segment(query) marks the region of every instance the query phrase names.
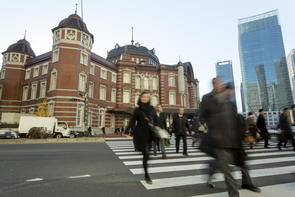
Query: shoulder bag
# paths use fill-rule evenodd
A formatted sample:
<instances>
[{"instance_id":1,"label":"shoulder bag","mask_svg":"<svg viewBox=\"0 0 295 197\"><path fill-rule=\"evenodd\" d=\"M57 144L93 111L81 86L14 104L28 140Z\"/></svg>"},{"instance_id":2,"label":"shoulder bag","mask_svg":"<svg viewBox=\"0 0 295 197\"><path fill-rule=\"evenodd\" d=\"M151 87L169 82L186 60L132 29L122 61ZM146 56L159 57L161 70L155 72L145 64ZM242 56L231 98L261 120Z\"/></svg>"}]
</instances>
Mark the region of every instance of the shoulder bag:
<instances>
[{"instance_id":1,"label":"shoulder bag","mask_svg":"<svg viewBox=\"0 0 295 197\"><path fill-rule=\"evenodd\" d=\"M161 138L159 134L159 133L154 125L150 123L150 120L146 114L142 111L141 112L143 115L148 124L151 134L151 137L152 141L159 141Z\"/></svg>"}]
</instances>

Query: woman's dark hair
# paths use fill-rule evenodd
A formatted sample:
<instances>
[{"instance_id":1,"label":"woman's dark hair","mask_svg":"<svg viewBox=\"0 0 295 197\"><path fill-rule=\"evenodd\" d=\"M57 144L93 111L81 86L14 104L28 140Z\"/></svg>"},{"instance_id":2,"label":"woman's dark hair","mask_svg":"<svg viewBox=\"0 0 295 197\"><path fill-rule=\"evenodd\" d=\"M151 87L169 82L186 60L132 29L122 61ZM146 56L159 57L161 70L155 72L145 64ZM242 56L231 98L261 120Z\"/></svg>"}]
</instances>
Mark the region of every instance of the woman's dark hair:
<instances>
[{"instance_id":1,"label":"woman's dark hair","mask_svg":"<svg viewBox=\"0 0 295 197\"><path fill-rule=\"evenodd\" d=\"M142 95L147 94L149 93L146 92L142 92L139 97L137 104L141 110L143 107L144 106L149 106L150 105L150 101L149 99L148 103L143 103L141 100Z\"/></svg>"},{"instance_id":2,"label":"woman's dark hair","mask_svg":"<svg viewBox=\"0 0 295 197\"><path fill-rule=\"evenodd\" d=\"M251 112L249 112L248 115L249 116L253 115L253 113Z\"/></svg>"},{"instance_id":3,"label":"woman's dark hair","mask_svg":"<svg viewBox=\"0 0 295 197\"><path fill-rule=\"evenodd\" d=\"M266 111L264 109L260 109L259 112L261 112Z\"/></svg>"}]
</instances>

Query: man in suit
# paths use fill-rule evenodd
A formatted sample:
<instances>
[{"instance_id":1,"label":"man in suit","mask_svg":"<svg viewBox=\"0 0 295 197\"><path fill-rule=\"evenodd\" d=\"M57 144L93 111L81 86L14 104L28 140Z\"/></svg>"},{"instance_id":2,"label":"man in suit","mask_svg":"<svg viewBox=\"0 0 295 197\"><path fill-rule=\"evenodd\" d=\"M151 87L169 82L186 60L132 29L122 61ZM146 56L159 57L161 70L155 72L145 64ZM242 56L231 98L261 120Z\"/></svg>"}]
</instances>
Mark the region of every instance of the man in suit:
<instances>
[{"instance_id":1,"label":"man in suit","mask_svg":"<svg viewBox=\"0 0 295 197\"><path fill-rule=\"evenodd\" d=\"M191 128L187 118L184 114L184 108L180 108L179 110L179 114L175 115L173 119L173 133L175 133L176 139L176 153L180 152L179 151L179 147L180 139L181 137L183 141L183 155L188 156L187 151L187 140L186 142L187 133L186 129L188 129L188 130L191 135Z\"/></svg>"},{"instance_id":2,"label":"man in suit","mask_svg":"<svg viewBox=\"0 0 295 197\"><path fill-rule=\"evenodd\" d=\"M261 190L254 186L248 173L244 160L241 141L245 134L245 127L244 118L237 114L235 105L227 99L232 93L232 87L226 87L221 78L214 78L212 82L214 88L212 92L203 96L202 101L202 105L200 111L200 119L207 123L208 130L201 143L200 149L209 155L215 158L216 160L210 163L209 176L213 175L218 167L223 172L228 191L228 195L231 197L238 197L239 195L238 186L230 171L229 164L233 164L241 167L243 176L242 181L242 188L257 192L261 192ZM210 187L214 187L214 185L210 183L210 177L208 183Z\"/></svg>"},{"instance_id":3,"label":"man in suit","mask_svg":"<svg viewBox=\"0 0 295 197\"><path fill-rule=\"evenodd\" d=\"M156 111L158 118L158 122L159 122L158 124L161 130L162 129L163 129L167 131L166 116L163 112L163 109L161 105L159 103L156 107ZM157 155L157 151L156 147L158 143L158 147L160 144L162 155L162 159L164 159L166 158L165 145L165 139L161 139L157 142L154 141L153 144L154 155L156 156Z\"/></svg>"},{"instance_id":4,"label":"man in suit","mask_svg":"<svg viewBox=\"0 0 295 197\"><path fill-rule=\"evenodd\" d=\"M261 136L262 136L259 141L263 140L263 139L265 140L264 144L264 148L269 148L268 146L268 142L269 136L265 121L264 114L265 114L265 110L264 109L260 109L259 111L260 115L258 117L256 125L259 130L258 132L260 132Z\"/></svg>"},{"instance_id":5,"label":"man in suit","mask_svg":"<svg viewBox=\"0 0 295 197\"><path fill-rule=\"evenodd\" d=\"M286 144L289 139L292 141L293 150L295 151L295 143L294 139L292 135L292 130L290 126L292 125L289 115L290 115L290 110L289 108L285 108L283 113L280 116L279 122L281 130L281 132L283 136L283 140L280 140L279 145L278 143L278 147L281 151L281 143L284 141Z\"/></svg>"}]
</instances>

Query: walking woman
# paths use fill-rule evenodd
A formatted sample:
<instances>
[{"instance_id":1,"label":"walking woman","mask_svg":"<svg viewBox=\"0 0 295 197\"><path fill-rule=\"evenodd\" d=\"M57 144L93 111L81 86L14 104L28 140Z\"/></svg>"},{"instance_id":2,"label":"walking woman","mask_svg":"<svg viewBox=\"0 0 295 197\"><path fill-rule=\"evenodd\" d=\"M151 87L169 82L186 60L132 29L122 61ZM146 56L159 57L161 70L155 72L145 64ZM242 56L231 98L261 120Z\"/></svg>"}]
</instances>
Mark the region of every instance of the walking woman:
<instances>
[{"instance_id":1,"label":"walking woman","mask_svg":"<svg viewBox=\"0 0 295 197\"><path fill-rule=\"evenodd\" d=\"M257 131L258 132L259 132L258 128L257 128L255 123L254 120L254 116L252 112L249 112L248 115L248 119L246 121L246 126L248 134L247 141L248 142L250 142L250 149L254 149L253 146L253 142L257 141L256 140Z\"/></svg>"},{"instance_id":2,"label":"walking woman","mask_svg":"<svg viewBox=\"0 0 295 197\"><path fill-rule=\"evenodd\" d=\"M134 134L134 141L135 149L141 152L142 152L143 158L143 166L145 174L145 180L147 184L152 184L152 181L149 176L147 168L148 168L147 163L147 162L149 158L149 153L151 146L152 142L151 137L151 131L147 119L149 119L149 122L153 124L155 126L159 126L158 119L156 112L153 106L150 105L150 98L148 93L147 92L143 92L140 96L138 102L138 107L135 109L130 122L125 131L126 133L130 128L134 128L133 132Z\"/></svg>"}]
</instances>

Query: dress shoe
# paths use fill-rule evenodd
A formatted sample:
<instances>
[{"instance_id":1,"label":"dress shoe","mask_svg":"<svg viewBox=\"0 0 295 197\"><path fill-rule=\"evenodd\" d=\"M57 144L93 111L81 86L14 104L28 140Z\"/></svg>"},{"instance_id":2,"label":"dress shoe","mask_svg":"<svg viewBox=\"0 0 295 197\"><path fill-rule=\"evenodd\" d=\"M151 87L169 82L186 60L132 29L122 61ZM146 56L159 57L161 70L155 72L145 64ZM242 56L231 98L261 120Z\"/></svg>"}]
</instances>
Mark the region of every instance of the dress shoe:
<instances>
[{"instance_id":1,"label":"dress shoe","mask_svg":"<svg viewBox=\"0 0 295 197\"><path fill-rule=\"evenodd\" d=\"M212 182L207 182L207 186L210 188L215 188L215 184L211 183Z\"/></svg>"},{"instance_id":2,"label":"dress shoe","mask_svg":"<svg viewBox=\"0 0 295 197\"><path fill-rule=\"evenodd\" d=\"M190 156L186 153L183 153L184 156Z\"/></svg>"},{"instance_id":3,"label":"dress shoe","mask_svg":"<svg viewBox=\"0 0 295 197\"><path fill-rule=\"evenodd\" d=\"M165 154L163 154L162 157L162 159L166 159L167 158Z\"/></svg>"},{"instance_id":4,"label":"dress shoe","mask_svg":"<svg viewBox=\"0 0 295 197\"><path fill-rule=\"evenodd\" d=\"M261 189L258 188L253 185L252 186L242 185L242 187L240 188L245 189L252 191L252 192L261 193Z\"/></svg>"},{"instance_id":5,"label":"dress shoe","mask_svg":"<svg viewBox=\"0 0 295 197\"><path fill-rule=\"evenodd\" d=\"M266 146L263 147L266 148L270 149L270 147Z\"/></svg>"},{"instance_id":6,"label":"dress shoe","mask_svg":"<svg viewBox=\"0 0 295 197\"><path fill-rule=\"evenodd\" d=\"M151 185L152 183L153 185L152 179L151 181L150 177L145 177L145 181L146 183Z\"/></svg>"}]
</instances>

